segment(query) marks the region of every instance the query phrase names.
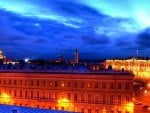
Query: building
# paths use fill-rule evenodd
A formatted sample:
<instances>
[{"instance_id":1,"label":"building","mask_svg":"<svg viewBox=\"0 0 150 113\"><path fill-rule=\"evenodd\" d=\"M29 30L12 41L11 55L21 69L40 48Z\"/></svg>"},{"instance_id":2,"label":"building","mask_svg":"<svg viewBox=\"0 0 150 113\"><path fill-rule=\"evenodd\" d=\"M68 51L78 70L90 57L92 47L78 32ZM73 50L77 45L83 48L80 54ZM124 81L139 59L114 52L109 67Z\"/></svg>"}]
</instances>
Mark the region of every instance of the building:
<instances>
[{"instance_id":1,"label":"building","mask_svg":"<svg viewBox=\"0 0 150 113\"><path fill-rule=\"evenodd\" d=\"M18 71L8 72L1 71L0 76L0 103L3 104L22 106L37 108L42 108L54 110L61 110L74 112L89 113L133 113L133 107L134 109L133 102L133 75L129 73L125 72L114 72L110 71L96 72L95 73L91 72L82 73L78 72L39 72L27 71L29 72L22 71Z\"/></svg>"},{"instance_id":2,"label":"building","mask_svg":"<svg viewBox=\"0 0 150 113\"><path fill-rule=\"evenodd\" d=\"M2 50L0 50L0 63L4 63L3 62L5 58L5 56L3 54Z\"/></svg>"},{"instance_id":3,"label":"building","mask_svg":"<svg viewBox=\"0 0 150 113\"><path fill-rule=\"evenodd\" d=\"M111 68L114 70L124 70L131 71L135 74L135 78L138 79L148 79L149 81L150 77L150 60L139 59L131 58L133 59L121 60L106 60L105 65L106 65L106 69Z\"/></svg>"},{"instance_id":4,"label":"building","mask_svg":"<svg viewBox=\"0 0 150 113\"><path fill-rule=\"evenodd\" d=\"M76 48L75 55L75 63L78 64L79 63L79 59L78 56L79 58L78 51Z\"/></svg>"}]
</instances>

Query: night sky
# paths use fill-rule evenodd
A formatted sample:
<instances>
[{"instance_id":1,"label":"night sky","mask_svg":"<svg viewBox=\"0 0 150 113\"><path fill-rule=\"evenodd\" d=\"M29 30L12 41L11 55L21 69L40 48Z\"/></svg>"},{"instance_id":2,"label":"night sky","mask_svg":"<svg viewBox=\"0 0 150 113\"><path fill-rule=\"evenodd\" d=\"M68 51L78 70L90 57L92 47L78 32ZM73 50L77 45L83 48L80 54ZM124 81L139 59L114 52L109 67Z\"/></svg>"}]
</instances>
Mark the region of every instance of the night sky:
<instances>
[{"instance_id":1,"label":"night sky","mask_svg":"<svg viewBox=\"0 0 150 113\"><path fill-rule=\"evenodd\" d=\"M150 10L149 3L150 5L150 0L0 0L0 48L8 58L57 58L59 54L62 54L65 59L73 58L75 49L79 50L80 59L101 59L99 58L129 57L136 56L137 51L138 49L139 56L150 56Z\"/></svg>"}]
</instances>

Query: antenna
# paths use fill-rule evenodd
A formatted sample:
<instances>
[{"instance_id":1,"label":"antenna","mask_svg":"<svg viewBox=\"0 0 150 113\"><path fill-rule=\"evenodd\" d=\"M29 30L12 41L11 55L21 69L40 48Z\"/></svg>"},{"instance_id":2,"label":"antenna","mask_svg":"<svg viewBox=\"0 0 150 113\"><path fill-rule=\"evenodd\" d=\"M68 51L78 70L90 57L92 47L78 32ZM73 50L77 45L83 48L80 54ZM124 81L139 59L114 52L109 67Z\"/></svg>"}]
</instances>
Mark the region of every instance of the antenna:
<instances>
[{"instance_id":1,"label":"antenna","mask_svg":"<svg viewBox=\"0 0 150 113\"><path fill-rule=\"evenodd\" d=\"M139 50L137 48L136 53L138 59L139 54Z\"/></svg>"}]
</instances>

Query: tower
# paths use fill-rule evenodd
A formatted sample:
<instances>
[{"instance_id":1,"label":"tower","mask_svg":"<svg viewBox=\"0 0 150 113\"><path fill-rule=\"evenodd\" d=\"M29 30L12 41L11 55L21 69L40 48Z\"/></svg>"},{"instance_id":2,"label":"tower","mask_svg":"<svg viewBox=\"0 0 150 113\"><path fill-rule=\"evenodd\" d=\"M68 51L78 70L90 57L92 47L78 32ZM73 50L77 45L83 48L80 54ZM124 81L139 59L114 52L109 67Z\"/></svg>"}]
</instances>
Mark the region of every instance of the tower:
<instances>
[{"instance_id":1,"label":"tower","mask_svg":"<svg viewBox=\"0 0 150 113\"><path fill-rule=\"evenodd\" d=\"M79 62L78 56L79 58L78 54L78 50L76 48L75 53L75 61L74 61L77 65Z\"/></svg>"}]
</instances>

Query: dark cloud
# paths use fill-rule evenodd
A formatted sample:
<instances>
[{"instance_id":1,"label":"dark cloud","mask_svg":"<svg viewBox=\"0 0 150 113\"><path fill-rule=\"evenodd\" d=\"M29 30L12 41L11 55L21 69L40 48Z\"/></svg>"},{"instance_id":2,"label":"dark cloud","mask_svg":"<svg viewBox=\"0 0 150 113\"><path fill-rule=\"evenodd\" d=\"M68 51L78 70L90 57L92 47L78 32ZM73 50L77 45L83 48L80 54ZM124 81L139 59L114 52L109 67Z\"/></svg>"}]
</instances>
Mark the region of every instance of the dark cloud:
<instances>
[{"instance_id":1,"label":"dark cloud","mask_svg":"<svg viewBox=\"0 0 150 113\"><path fill-rule=\"evenodd\" d=\"M90 35L88 36L82 36L82 40L87 44L92 45L101 45L108 44L110 41L108 37L104 35L96 36L92 35L94 36Z\"/></svg>"},{"instance_id":2,"label":"dark cloud","mask_svg":"<svg viewBox=\"0 0 150 113\"><path fill-rule=\"evenodd\" d=\"M142 33L141 31L140 35L139 33L137 39L137 44L142 48L150 48L150 28L145 29Z\"/></svg>"}]
</instances>

